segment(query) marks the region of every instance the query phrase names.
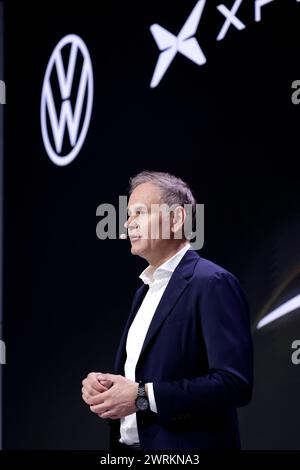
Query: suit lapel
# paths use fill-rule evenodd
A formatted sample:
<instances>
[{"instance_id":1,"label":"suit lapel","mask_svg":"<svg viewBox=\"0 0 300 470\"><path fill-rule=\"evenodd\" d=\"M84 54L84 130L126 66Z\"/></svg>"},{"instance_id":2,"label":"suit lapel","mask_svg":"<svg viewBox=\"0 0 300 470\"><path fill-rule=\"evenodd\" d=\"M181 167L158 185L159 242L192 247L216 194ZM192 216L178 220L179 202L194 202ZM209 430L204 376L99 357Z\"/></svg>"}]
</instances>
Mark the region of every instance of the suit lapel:
<instances>
[{"instance_id":1,"label":"suit lapel","mask_svg":"<svg viewBox=\"0 0 300 470\"><path fill-rule=\"evenodd\" d=\"M150 347L150 344L153 339L170 313L180 297L189 283L187 280L179 275L174 271L170 280L158 305L147 332L142 348L136 367L137 368L142 359L144 352L145 354L146 349Z\"/></svg>"},{"instance_id":2,"label":"suit lapel","mask_svg":"<svg viewBox=\"0 0 300 470\"><path fill-rule=\"evenodd\" d=\"M149 348L152 341L167 317L170 313L189 283L189 279L193 273L196 264L200 258L198 254L193 250L188 250L174 271L168 284L159 303L151 322L143 344L136 368L141 361L145 351ZM147 291L147 286L143 285L136 293L136 296L133 302L132 308L123 332L117 353L115 363L115 373L124 375L124 366L126 358L126 343L128 331L133 320L140 306Z\"/></svg>"}]
</instances>

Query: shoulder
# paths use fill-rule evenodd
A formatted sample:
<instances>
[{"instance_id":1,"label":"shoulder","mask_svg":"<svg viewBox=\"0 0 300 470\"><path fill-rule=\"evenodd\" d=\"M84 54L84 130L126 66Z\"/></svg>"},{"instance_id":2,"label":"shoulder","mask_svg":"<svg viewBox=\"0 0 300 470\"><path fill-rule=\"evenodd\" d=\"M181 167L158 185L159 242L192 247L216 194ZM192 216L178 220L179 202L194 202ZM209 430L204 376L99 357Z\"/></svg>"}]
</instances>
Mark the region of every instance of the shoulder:
<instances>
[{"instance_id":1,"label":"shoulder","mask_svg":"<svg viewBox=\"0 0 300 470\"><path fill-rule=\"evenodd\" d=\"M241 310L248 311L248 303L245 291L238 278L231 272L225 268L205 258L199 257L198 261L195 267L194 274L191 280L191 289L195 296L200 300L203 311L207 311L213 309L218 309L222 306L221 310L226 309L229 305L234 313L236 310L235 306Z\"/></svg>"},{"instance_id":2,"label":"shoulder","mask_svg":"<svg viewBox=\"0 0 300 470\"><path fill-rule=\"evenodd\" d=\"M195 267L194 276L195 280L209 281L216 280L214 281L225 279L231 279L237 281L236 276L231 272L225 268L212 261L202 257L199 257L198 261Z\"/></svg>"},{"instance_id":3,"label":"shoulder","mask_svg":"<svg viewBox=\"0 0 300 470\"><path fill-rule=\"evenodd\" d=\"M212 261L202 257L199 257L195 267L193 275L191 279L191 288L201 295L205 293L213 296L217 295L234 294L244 295L244 290L240 283L240 282L236 275L224 267Z\"/></svg>"}]
</instances>

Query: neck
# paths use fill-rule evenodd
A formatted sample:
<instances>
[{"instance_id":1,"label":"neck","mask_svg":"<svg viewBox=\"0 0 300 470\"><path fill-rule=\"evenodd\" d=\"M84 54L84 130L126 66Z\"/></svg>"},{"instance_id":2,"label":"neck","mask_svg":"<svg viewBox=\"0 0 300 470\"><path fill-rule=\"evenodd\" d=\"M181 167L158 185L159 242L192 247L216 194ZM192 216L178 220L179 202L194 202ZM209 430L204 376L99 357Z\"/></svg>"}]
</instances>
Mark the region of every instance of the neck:
<instances>
[{"instance_id":1,"label":"neck","mask_svg":"<svg viewBox=\"0 0 300 470\"><path fill-rule=\"evenodd\" d=\"M165 262L183 248L188 243L186 240L182 240L175 244L170 244L169 249L162 254L160 254L160 256L154 260L150 260L150 265L153 269L153 270L157 268L162 264Z\"/></svg>"}]
</instances>

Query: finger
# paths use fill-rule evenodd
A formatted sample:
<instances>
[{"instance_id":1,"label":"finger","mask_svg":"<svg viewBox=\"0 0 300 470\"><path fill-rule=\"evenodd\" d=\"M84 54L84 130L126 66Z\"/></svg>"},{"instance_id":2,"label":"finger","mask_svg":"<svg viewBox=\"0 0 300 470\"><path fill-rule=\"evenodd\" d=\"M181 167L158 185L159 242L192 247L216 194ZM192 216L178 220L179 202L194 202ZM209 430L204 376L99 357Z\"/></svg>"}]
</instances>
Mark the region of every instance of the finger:
<instances>
[{"instance_id":1,"label":"finger","mask_svg":"<svg viewBox=\"0 0 300 470\"><path fill-rule=\"evenodd\" d=\"M87 377L82 381L83 386L88 386L92 388L93 388L99 392L103 391L102 387L104 386L102 385L101 385L97 379L97 376L102 373L100 372L91 372L93 373L89 373Z\"/></svg>"},{"instance_id":2,"label":"finger","mask_svg":"<svg viewBox=\"0 0 300 470\"><path fill-rule=\"evenodd\" d=\"M84 394L87 399L89 397L89 393L88 395L87 391L83 386L81 390L83 396Z\"/></svg>"},{"instance_id":3,"label":"finger","mask_svg":"<svg viewBox=\"0 0 300 470\"><path fill-rule=\"evenodd\" d=\"M98 393L103 393L107 391L109 389L103 385L99 384L98 389L93 388L90 384L89 384L84 387L85 391L85 393L89 394L90 396L94 396L100 394Z\"/></svg>"},{"instance_id":4,"label":"finger","mask_svg":"<svg viewBox=\"0 0 300 470\"><path fill-rule=\"evenodd\" d=\"M100 373L96 375L98 376L97 377L98 381L101 380L108 380L114 383L118 381L119 380L119 376L114 374L105 373Z\"/></svg>"},{"instance_id":5,"label":"finger","mask_svg":"<svg viewBox=\"0 0 300 470\"><path fill-rule=\"evenodd\" d=\"M83 388L86 390L86 393L91 394L99 393L98 391L93 389L91 382L92 382L92 378L87 378L83 380L82 383ZM101 385L100 383L99 385ZM103 384L102 386L104 386Z\"/></svg>"},{"instance_id":6,"label":"finger","mask_svg":"<svg viewBox=\"0 0 300 470\"><path fill-rule=\"evenodd\" d=\"M99 414L103 413L109 408L108 404L103 402L103 403L96 405L92 405L90 406L90 410L94 413Z\"/></svg>"},{"instance_id":7,"label":"finger","mask_svg":"<svg viewBox=\"0 0 300 470\"><path fill-rule=\"evenodd\" d=\"M92 379L91 378L88 384L90 388L91 387L94 390L99 393L103 392L107 390L107 387L103 384L102 384L95 378Z\"/></svg>"},{"instance_id":8,"label":"finger","mask_svg":"<svg viewBox=\"0 0 300 470\"><path fill-rule=\"evenodd\" d=\"M99 394L97 395L88 397L88 401L91 406L102 404L104 402L103 398L103 394Z\"/></svg>"},{"instance_id":9,"label":"finger","mask_svg":"<svg viewBox=\"0 0 300 470\"><path fill-rule=\"evenodd\" d=\"M101 393L102 397L101 397L103 401L111 398L112 394L111 390L109 388L108 390L106 389L107 390Z\"/></svg>"},{"instance_id":10,"label":"finger","mask_svg":"<svg viewBox=\"0 0 300 470\"><path fill-rule=\"evenodd\" d=\"M108 388L106 389L109 389L113 384L113 382L109 380L105 379L102 380L99 380L99 381L101 384L102 385Z\"/></svg>"},{"instance_id":11,"label":"finger","mask_svg":"<svg viewBox=\"0 0 300 470\"><path fill-rule=\"evenodd\" d=\"M97 391L87 386L83 387L81 388L82 395L84 395L86 399L89 399L95 396L97 396L100 394Z\"/></svg>"},{"instance_id":12,"label":"finger","mask_svg":"<svg viewBox=\"0 0 300 470\"><path fill-rule=\"evenodd\" d=\"M109 410L108 410L105 412L97 415L103 419L112 418L113 415L111 411Z\"/></svg>"},{"instance_id":13,"label":"finger","mask_svg":"<svg viewBox=\"0 0 300 470\"><path fill-rule=\"evenodd\" d=\"M87 395L82 394L82 398L85 403L89 405L89 397L85 396Z\"/></svg>"},{"instance_id":14,"label":"finger","mask_svg":"<svg viewBox=\"0 0 300 470\"><path fill-rule=\"evenodd\" d=\"M89 397L91 397L100 393L90 387L86 386L87 387L83 387L83 393Z\"/></svg>"}]
</instances>

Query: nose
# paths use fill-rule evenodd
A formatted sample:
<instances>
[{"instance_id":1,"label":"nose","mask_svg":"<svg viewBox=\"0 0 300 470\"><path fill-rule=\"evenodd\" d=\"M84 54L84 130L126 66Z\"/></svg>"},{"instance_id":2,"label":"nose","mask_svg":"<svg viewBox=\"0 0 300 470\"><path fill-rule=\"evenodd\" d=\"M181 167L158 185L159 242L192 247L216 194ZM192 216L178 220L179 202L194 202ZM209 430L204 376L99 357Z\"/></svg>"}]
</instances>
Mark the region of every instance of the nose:
<instances>
[{"instance_id":1,"label":"nose","mask_svg":"<svg viewBox=\"0 0 300 470\"><path fill-rule=\"evenodd\" d=\"M124 223L124 227L127 229L129 228L136 227L138 226L136 222L135 220L134 222L134 218L132 214L131 216L129 216L128 220Z\"/></svg>"}]
</instances>

